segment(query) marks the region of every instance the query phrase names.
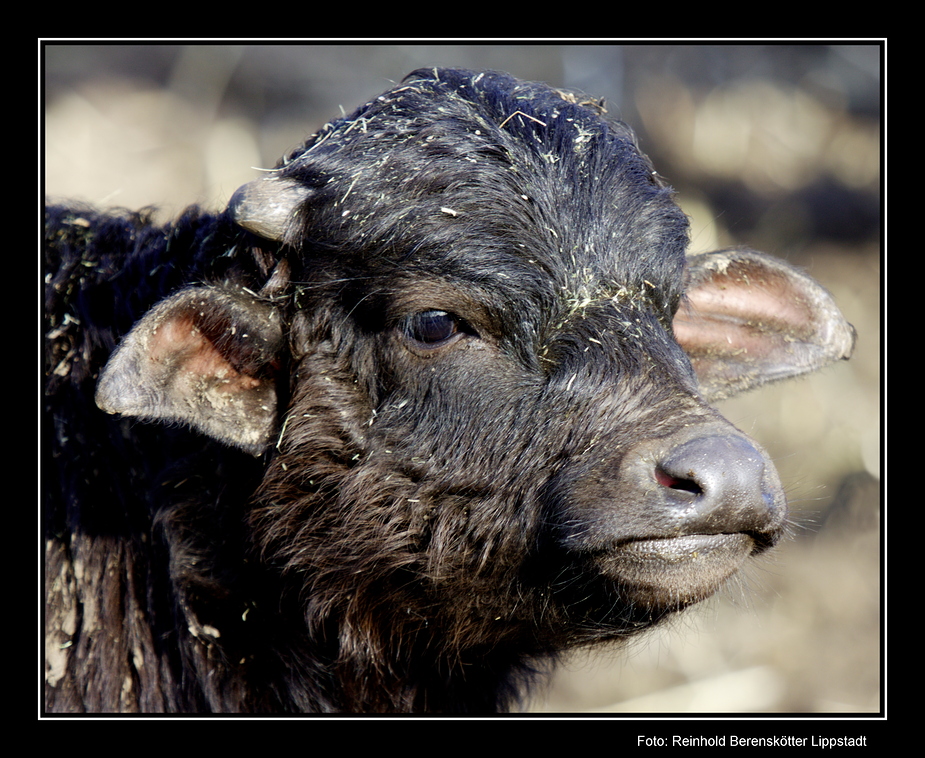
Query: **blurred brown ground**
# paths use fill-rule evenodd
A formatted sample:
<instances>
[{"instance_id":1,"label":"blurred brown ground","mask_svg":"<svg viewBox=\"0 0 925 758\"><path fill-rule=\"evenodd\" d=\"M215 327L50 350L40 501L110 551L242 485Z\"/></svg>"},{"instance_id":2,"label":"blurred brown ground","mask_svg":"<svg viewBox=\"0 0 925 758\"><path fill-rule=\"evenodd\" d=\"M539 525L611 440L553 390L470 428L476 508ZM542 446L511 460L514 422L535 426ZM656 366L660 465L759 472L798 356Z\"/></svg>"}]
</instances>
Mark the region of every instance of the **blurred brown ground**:
<instances>
[{"instance_id":1,"label":"blurred brown ground","mask_svg":"<svg viewBox=\"0 0 925 758\"><path fill-rule=\"evenodd\" d=\"M875 713L881 708L880 331L880 49L865 45L366 45L146 46L49 44L45 48L45 191L48 197L131 207L157 204L165 218L194 202L219 209L234 190L328 120L376 95L418 66L493 68L606 98L609 112L634 126L660 174L673 184L692 221L692 251L742 243L786 258L804 267L831 290L860 335L855 357L812 377L764 389L722 404L726 416L769 448L787 488L798 527L795 536L721 595L621 650L574 654L529 707L538 712Z\"/></svg>"}]
</instances>

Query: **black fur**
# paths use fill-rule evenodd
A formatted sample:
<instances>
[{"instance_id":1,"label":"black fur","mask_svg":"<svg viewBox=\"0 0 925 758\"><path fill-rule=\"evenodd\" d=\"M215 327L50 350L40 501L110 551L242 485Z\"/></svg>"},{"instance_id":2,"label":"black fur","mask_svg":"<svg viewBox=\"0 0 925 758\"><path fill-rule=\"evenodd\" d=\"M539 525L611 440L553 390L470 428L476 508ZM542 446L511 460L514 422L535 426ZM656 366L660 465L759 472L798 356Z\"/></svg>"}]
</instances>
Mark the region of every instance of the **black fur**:
<instances>
[{"instance_id":1,"label":"black fur","mask_svg":"<svg viewBox=\"0 0 925 758\"><path fill-rule=\"evenodd\" d=\"M46 212L46 407L43 435L46 540L46 708L59 711L386 712L491 712L511 707L529 679L562 649L625 637L710 594L747 554L770 547L782 532L786 510L773 467L762 451L707 404L673 326L687 286L687 221L623 124L604 120L597 105L501 74L423 70L343 120L330 124L283 160L266 182L247 186L222 215L192 210L162 229L142 215L51 207ZM218 392L261 387L260 404L278 415L270 429L255 421L247 441L227 418L205 419L215 400L178 396L167 382L199 363L220 364ZM176 351L177 372L158 359L139 372L165 398L158 426L104 414L93 403L117 412L138 376L119 367L138 364L154 340L161 354L174 323L196 337ZM742 539L735 556L677 571L666 557L682 536L723 533ZM733 451L722 471L742 484L705 516L689 514L711 492L713 472L679 473L701 449ZM269 311L282 325L285 345L268 358L244 343ZM732 252L701 269L726 274L764 259ZM174 298L148 323L144 314L177 291L202 293L202 313ZM296 199L283 218L266 211L266 192ZM685 344L698 363L717 365L717 349ZM735 388L762 382L757 369ZM709 380L732 385L744 375Z\"/></svg>"}]
</instances>

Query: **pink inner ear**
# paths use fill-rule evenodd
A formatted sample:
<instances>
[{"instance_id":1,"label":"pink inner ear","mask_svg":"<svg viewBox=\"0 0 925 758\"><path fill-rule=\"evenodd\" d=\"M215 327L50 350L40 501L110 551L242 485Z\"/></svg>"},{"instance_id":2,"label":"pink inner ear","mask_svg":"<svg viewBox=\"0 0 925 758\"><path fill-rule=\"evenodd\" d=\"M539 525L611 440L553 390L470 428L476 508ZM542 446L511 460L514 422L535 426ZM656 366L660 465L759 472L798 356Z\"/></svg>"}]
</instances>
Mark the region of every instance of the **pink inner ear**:
<instances>
[{"instance_id":1,"label":"pink inner ear","mask_svg":"<svg viewBox=\"0 0 925 758\"><path fill-rule=\"evenodd\" d=\"M672 324L675 337L689 355L705 398L720 399L763 384L814 370L832 361L848 357L853 348L855 334L825 290L804 273L784 262L753 251L732 249L692 256L689 260L690 285Z\"/></svg>"},{"instance_id":2,"label":"pink inner ear","mask_svg":"<svg viewBox=\"0 0 925 758\"><path fill-rule=\"evenodd\" d=\"M136 324L107 363L97 387L96 403L104 411L150 420L164 420L184 422L211 437L258 455L264 450L277 424L276 370L283 331L274 309L243 291L211 287L184 289L156 306Z\"/></svg>"},{"instance_id":3,"label":"pink inner ear","mask_svg":"<svg viewBox=\"0 0 925 758\"><path fill-rule=\"evenodd\" d=\"M699 354L740 353L756 356L766 355L769 351L768 342L752 332L748 326L732 319L719 321L717 315L691 311L687 306L687 317L679 310L673 325L675 337L693 359Z\"/></svg>"},{"instance_id":4,"label":"pink inner ear","mask_svg":"<svg viewBox=\"0 0 925 758\"><path fill-rule=\"evenodd\" d=\"M173 365L184 373L219 383L215 388L220 391L230 392L257 387L261 380L237 371L198 327L193 316L188 313L178 313L162 322L153 332L149 344L149 359L154 362Z\"/></svg>"},{"instance_id":5,"label":"pink inner ear","mask_svg":"<svg viewBox=\"0 0 925 758\"><path fill-rule=\"evenodd\" d=\"M778 273L769 270L761 271L734 262L724 273L715 273L711 279L688 292L688 298L697 312L708 313L717 318L725 317L753 324L773 324L777 328L793 334L811 334L812 312L794 283Z\"/></svg>"},{"instance_id":6,"label":"pink inner ear","mask_svg":"<svg viewBox=\"0 0 925 758\"><path fill-rule=\"evenodd\" d=\"M809 305L792 281L774 271L761 269L733 261L723 272L711 271L711 276L693 286L675 317L674 328L676 339L691 352L733 353L739 351L754 357L767 355L780 347L780 342L797 342L810 338L813 331L813 316Z\"/></svg>"}]
</instances>

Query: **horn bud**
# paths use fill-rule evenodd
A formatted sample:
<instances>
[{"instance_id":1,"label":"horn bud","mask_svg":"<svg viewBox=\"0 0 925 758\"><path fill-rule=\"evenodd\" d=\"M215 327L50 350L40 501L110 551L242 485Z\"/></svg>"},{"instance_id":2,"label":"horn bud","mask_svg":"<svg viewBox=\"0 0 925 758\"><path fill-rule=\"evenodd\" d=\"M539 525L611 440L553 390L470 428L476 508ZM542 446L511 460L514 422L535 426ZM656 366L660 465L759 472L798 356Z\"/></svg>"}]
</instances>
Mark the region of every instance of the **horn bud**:
<instances>
[{"instance_id":1,"label":"horn bud","mask_svg":"<svg viewBox=\"0 0 925 758\"><path fill-rule=\"evenodd\" d=\"M244 228L264 238L280 242L285 242L296 208L309 196L309 190L294 180L276 177L264 177L250 182L240 187L231 198L228 208L235 222Z\"/></svg>"}]
</instances>

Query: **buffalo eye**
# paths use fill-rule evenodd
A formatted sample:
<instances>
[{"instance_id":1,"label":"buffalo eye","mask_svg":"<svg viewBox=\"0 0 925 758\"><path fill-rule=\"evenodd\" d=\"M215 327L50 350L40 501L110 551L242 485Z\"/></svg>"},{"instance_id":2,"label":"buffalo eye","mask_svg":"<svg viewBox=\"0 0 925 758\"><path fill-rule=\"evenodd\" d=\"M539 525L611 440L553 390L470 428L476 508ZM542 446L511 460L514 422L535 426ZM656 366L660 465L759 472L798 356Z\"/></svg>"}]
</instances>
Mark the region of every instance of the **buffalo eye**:
<instances>
[{"instance_id":1,"label":"buffalo eye","mask_svg":"<svg viewBox=\"0 0 925 758\"><path fill-rule=\"evenodd\" d=\"M434 348L447 344L462 332L461 321L454 315L441 310L428 310L414 315L407 321L406 333L409 338L423 347Z\"/></svg>"}]
</instances>

